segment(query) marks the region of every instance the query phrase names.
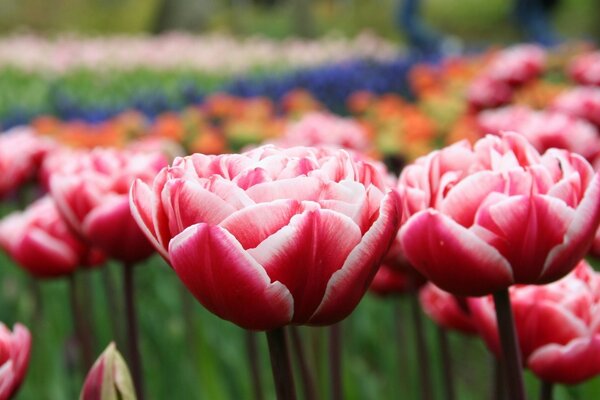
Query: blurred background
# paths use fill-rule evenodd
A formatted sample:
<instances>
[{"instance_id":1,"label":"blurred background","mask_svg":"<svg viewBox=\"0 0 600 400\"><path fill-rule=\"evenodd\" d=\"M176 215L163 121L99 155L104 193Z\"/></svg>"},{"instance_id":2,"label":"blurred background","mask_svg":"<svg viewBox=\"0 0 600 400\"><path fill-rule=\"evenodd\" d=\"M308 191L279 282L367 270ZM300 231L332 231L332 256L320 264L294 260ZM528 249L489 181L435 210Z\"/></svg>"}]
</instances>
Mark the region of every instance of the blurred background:
<instances>
[{"instance_id":1,"label":"blurred background","mask_svg":"<svg viewBox=\"0 0 600 400\"><path fill-rule=\"evenodd\" d=\"M382 156L398 157L398 166L442 144L466 137L477 128L464 92L487 60L487 50L526 41L555 45L539 77L517 89L513 101L543 109L553 96L573 85L566 71L571 43L600 42L600 0L581 0L277 0L0 0L0 131L27 123L38 132L74 146L112 145L123 148L130 139L153 135L177 140L189 152L226 153L282 134L284 122L297 119L301 113L317 110L355 116ZM207 312L183 292L179 280L157 255L141 267L138 281L143 353L149 399L229 399L252 398L243 331ZM0 257L0 321L25 323L35 332L31 368L18 399L76 399L83 377L74 364L71 318L65 307L68 302L67 281L35 281L2 253ZM418 398L418 380L409 305L406 298L383 299L369 295L344 323L344 388L347 399L392 399L404 392L409 400ZM481 341L452 332L450 341L456 364L458 399L483 399L490 394L491 361ZM109 342L114 318L105 311L111 296L101 290L106 275L119 283L119 265L107 263L105 277L96 270L78 277L90 290L85 294L96 329L98 354ZM328 393L325 354L326 334L320 329L306 329L321 393ZM600 382L596 379L584 385L558 388L556 399L591 399L600 396ZM434 394L442 398L435 324L426 320L426 339L432 348ZM273 394L266 345L262 339L259 343L262 377L267 397ZM26 205L15 197L0 205L0 217ZM447 56L475 55L484 53L483 57L443 63ZM530 393L537 393L537 381L528 373L527 382ZM406 348L397 348L398 337L407 342ZM433 67L414 69L423 62ZM233 97L215 96L216 91Z\"/></svg>"},{"instance_id":2,"label":"blurred background","mask_svg":"<svg viewBox=\"0 0 600 400\"><path fill-rule=\"evenodd\" d=\"M353 36L368 29L379 35L402 43L404 38L394 17L401 6L412 0L380 0L375 3L369 0L122 0L3 0L0 4L0 32L4 34L19 32L31 32L52 36L67 33L92 35L126 33L133 34L155 34L172 30L180 30L202 33L219 31L243 36L262 35L275 38L284 38L290 36L317 37L329 34L336 34ZM492 0L422 0L420 5L423 18L435 29L469 44L484 43L501 43L523 39L515 15L518 1ZM541 2L551 9L551 21L564 38L600 38L600 28L597 22L600 6L596 0L547 0Z\"/></svg>"}]
</instances>

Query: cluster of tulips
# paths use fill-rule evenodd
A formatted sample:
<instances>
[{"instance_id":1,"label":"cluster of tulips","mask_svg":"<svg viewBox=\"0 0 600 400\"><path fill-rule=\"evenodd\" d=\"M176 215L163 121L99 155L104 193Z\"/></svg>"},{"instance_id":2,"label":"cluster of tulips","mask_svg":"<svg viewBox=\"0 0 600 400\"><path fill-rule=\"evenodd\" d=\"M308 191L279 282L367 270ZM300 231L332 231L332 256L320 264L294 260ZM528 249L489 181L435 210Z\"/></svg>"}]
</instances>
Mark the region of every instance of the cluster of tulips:
<instances>
[{"instance_id":1,"label":"cluster of tulips","mask_svg":"<svg viewBox=\"0 0 600 400\"><path fill-rule=\"evenodd\" d=\"M419 157L395 175L374 158L373 143L362 123L325 114L310 114L286 128L268 144L222 155L225 146L198 153L185 141L185 126L176 125L173 135L149 135L150 140L121 142L118 147L73 148L29 128L17 128L0 135L0 198L21 203L24 209L6 216L0 223L0 247L20 266L37 278L68 278L71 284L73 317L82 366L90 369L81 393L82 400L145 398L136 310L134 275L138 264L156 252L169 264L189 292L210 312L246 330L266 332L278 399L293 399L296 395L287 342L288 332L294 338L296 355L302 360L302 344L294 330L298 326L331 326L332 398L343 398L339 358L340 322L352 313L369 288L379 294L408 293L417 307L419 297L426 313L443 328L481 335L499 363L498 389L511 399L526 398L521 369L525 366L541 379L543 399L552 398L552 384L577 384L600 374L600 276L583 259L592 247L600 219L600 175L595 174L587 153L575 153L586 147L537 149L526 134L507 132L484 136L472 144L465 140ZM75 271L99 267L108 258L122 263L127 352L124 359L111 344L94 365L86 314L78 300ZM11 398L24 378L31 345L28 329L17 323L12 331L0 325L0 400ZM366 121L402 121L402 116L389 111L410 107L391 98L380 100L358 95L353 104ZM302 384L305 398L314 398L314 382L303 367ZM424 399L431 396L425 370L421 374ZM444 388L450 399L454 391L449 375ZM310 98L302 97L300 103L313 108ZM25 198L33 193L36 198L30 205ZM529 59L525 75L532 74ZM267 106L259 102L257 114ZM501 79L516 79L517 73Z\"/></svg>"}]
</instances>

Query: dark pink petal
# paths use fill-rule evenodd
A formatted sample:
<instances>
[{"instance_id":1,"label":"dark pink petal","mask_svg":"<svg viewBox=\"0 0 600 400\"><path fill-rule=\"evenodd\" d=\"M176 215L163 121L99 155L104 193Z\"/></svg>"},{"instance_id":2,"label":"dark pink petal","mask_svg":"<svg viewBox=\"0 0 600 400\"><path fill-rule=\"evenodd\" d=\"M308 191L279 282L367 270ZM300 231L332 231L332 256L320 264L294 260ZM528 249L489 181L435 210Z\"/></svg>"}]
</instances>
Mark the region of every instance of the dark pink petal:
<instances>
[{"instance_id":1,"label":"dark pink petal","mask_svg":"<svg viewBox=\"0 0 600 400\"><path fill-rule=\"evenodd\" d=\"M13 362L9 360L8 361L0 365L0 399L5 400L9 399L12 393L12 388L13 388L16 377L13 367Z\"/></svg>"},{"instance_id":2,"label":"dark pink petal","mask_svg":"<svg viewBox=\"0 0 600 400\"><path fill-rule=\"evenodd\" d=\"M12 379L12 385L8 397L9 398L17 392L25 377L29 362L31 347L31 335L28 329L24 326L18 323L14 325L9 351L12 362L12 368L14 372ZM0 387L2 386L1 377L0 378Z\"/></svg>"},{"instance_id":3,"label":"dark pink petal","mask_svg":"<svg viewBox=\"0 0 600 400\"><path fill-rule=\"evenodd\" d=\"M531 300L523 299L526 301L511 301L522 353L526 359L535 350L547 344L554 343L563 345L578 337L587 334L588 330L585 323L559 304L555 302L540 300Z\"/></svg>"},{"instance_id":4,"label":"dark pink petal","mask_svg":"<svg viewBox=\"0 0 600 400\"><path fill-rule=\"evenodd\" d=\"M310 319L309 324L322 325L335 323L346 317L356 306L368 288L380 264L396 235L401 220L400 197L396 191L391 191L382 199L379 215L371 227L362 238L359 243L348 256L341 268L331 276L321 303Z\"/></svg>"},{"instance_id":5,"label":"dark pink petal","mask_svg":"<svg viewBox=\"0 0 600 400\"><path fill-rule=\"evenodd\" d=\"M13 256L17 262L38 277L50 277L68 274L74 271L79 265L79 257L69 245L62 241L49 235L48 233L36 228L32 228L29 232L25 234L21 241L15 246Z\"/></svg>"},{"instance_id":6,"label":"dark pink petal","mask_svg":"<svg viewBox=\"0 0 600 400\"><path fill-rule=\"evenodd\" d=\"M491 205L487 209L490 218L484 218L485 213L478 214L477 223L481 226L495 233L501 240L503 244L495 243L496 247L511 265L516 283L538 283L547 256L553 247L561 243L569 225L573 218L573 210L560 200L548 196L534 195L530 196L524 195L510 197Z\"/></svg>"},{"instance_id":7,"label":"dark pink petal","mask_svg":"<svg viewBox=\"0 0 600 400\"><path fill-rule=\"evenodd\" d=\"M288 224L293 216L304 210L300 202L293 200L279 200L267 203L259 203L240 210L232 214L219 224L223 228L230 232L240 243L244 249L248 249L256 247L268 237Z\"/></svg>"},{"instance_id":8,"label":"dark pink petal","mask_svg":"<svg viewBox=\"0 0 600 400\"><path fill-rule=\"evenodd\" d=\"M200 223L186 229L172 240L169 246L169 255L173 267L184 284L205 307L222 318L248 329L257 330L267 330L280 327L289 323L293 315L293 300L287 288L281 282L273 282L262 267L245 251L235 237L221 227Z\"/></svg>"},{"instance_id":9,"label":"dark pink petal","mask_svg":"<svg viewBox=\"0 0 600 400\"><path fill-rule=\"evenodd\" d=\"M491 296L487 297L476 298L472 297L467 299L469 309L471 318L477 330L491 352L500 357L502 353L498 335L495 308Z\"/></svg>"},{"instance_id":10,"label":"dark pink petal","mask_svg":"<svg viewBox=\"0 0 600 400\"><path fill-rule=\"evenodd\" d=\"M154 249L153 247L132 217L129 205L129 200L127 196L115 196L117 197L107 198L104 204L96 208L89 213L83 225L84 232L94 246L99 247L110 256L118 260L128 263L134 263L142 260L152 254Z\"/></svg>"},{"instance_id":11,"label":"dark pink petal","mask_svg":"<svg viewBox=\"0 0 600 400\"><path fill-rule=\"evenodd\" d=\"M507 287L513 283L513 278L510 266L504 257L493 247L489 245L473 233L446 216L434 210L429 209L419 212L410 218L400 231L400 239L407 259L417 270L442 289L457 295L472 296L478 296L488 294Z\"/></svg>"},{"instance_id":12,"label":"dark pink petal","mask_svg":"<svg viewBox=\"0 0 600 400\"><path fill-rule=\"evenodd\" d=\"M348 255L360 241L361 235L358 226L346 216L329 210L313 209L293 217L289 224L266 239L255 248L248 251L265 269L271 280L280 282L288 288L294 300L294 313L292 322L301 324L306 323L321 302L331 276L342 267Z\"/></svg>"},{"instance_id":13,"label":"dark pink petal","mask_svg":"<svg viewBox=\"0 0 600 400\"><path fill-rule=\"evenodd\" d=\"M551 344L539 349L531 355L527 361L528 367L541 379L549 382L567 384L577 384L594 377L600 374L600 335L595 335L591 337L583 337L576 339L565 345Z\"/></svg>"},{"instance_id":14,"label":"dark pink petal","mask_svg":"<svg viewBox=\"0 0 600 400\"><path fill-rule=\"evenodd\" d=\"M588 187L582 200L576 210L574 216L561 244L553 248L548 256L544 265L542 280L540 283L553 281L567 274L583 257L591 246L596 231L600 222L600 175L596 174Z\"/></svg>"}]
</instances>

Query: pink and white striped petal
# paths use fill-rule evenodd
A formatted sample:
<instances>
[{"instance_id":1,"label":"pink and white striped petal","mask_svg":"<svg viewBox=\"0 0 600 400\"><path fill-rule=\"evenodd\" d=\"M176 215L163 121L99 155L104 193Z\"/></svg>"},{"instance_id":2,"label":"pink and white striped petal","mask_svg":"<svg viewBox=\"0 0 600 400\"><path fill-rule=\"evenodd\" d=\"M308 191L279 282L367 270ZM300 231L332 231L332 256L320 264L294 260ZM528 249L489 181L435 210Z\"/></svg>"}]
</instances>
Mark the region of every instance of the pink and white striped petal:
<instances>
[{"instance_id":1,"label":"pink and white striped petal","mask_svg":"<svg viewBox=\"0 0 600 400\"><path fill-rule=\"evenodd\" d=\"M361 235L359 228L351 219L343 215L329 210L313 209L293 217L289 224L270 236L256 247L247 251L256 261L264 267L271 280L280 282L287 287L294 299L294 313L292 322L300 324L306 323L321 302L326 289L327 283L332 275L341 268L348 255L360 241Z\"/></svg>"},{"instance_id":2,"label":"pink and white striped petal","mask_svg":"<svg viewBox=\"0 0 600 400\"><path fill-rule=\"evenodd\" d=\"M509 286L513 283L513 273L507 260L494 248L470 231L447 216L431 209L427 209L416 214L400 229L400 240L407 259L417 270L442 289L457 295L472 296L479 296L491 293Z\"/></svg>"},{"instance_id":3,"label":"pink and white striped petal","mask_svg":"<svg viewBox=\"0 0 600 400\"><path fill-rule=\"evenodd\" d=\"M243 248L236 238L220 226L199 223L188 228L171 240L169 247L169 256L173 267L184 284L205 307L223 319L230 320L247 329L256 330L269 330L289 324L293 316L294 301L288 289L281 283L272 281L262 266L255 261Z\"/></svg>"}]
</instances>

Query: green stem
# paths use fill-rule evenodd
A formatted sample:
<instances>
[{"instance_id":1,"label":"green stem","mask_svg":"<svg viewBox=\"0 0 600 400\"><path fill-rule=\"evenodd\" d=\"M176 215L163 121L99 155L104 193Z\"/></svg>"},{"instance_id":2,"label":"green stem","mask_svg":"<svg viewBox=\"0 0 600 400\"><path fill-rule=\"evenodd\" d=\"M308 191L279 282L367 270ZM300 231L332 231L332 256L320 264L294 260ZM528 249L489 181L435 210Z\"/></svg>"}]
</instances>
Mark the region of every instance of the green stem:
<instances>
[{"instance_id":1,"label":"green stem","mask_svg":"<svg viewBox=\"0 0 600 400\"><path fill-rule=\"evenodd\" d=\"M131 370L138 400L144 400L143 379L141 357L139 346L139 339L138 326L135 306L134 283L134 265L123 264L124 284L124 292L126 312L127 328L127 336L129 351Z\"/></svg>"},{"instance_id":2,"label":"green stem","mask_svg":"<svg viewBox=\"0 0 600 400\"><path fill-rule=\"evenodd\" d=\"M521 354L517 338L508 289L504 289L497 292L493 295L495 305L498 328L502 351L504 369L508 392L508 397L512 400L526 400L522 370Z\"/></svg>"},{"instance_id":3,"label":"green stem","mask_svg":"<svg viewBox=\"0 0 600 400\"><path fill-rule=\"evenodd\" d=\"M455 400L455 395L454 378L452 366L452 362L449 345L447 330L439 325L437 328L439 348L441 354L442 368L442 374L444 386L445 400Z\"/></svg>"},{"instance_id":4,"label":"green stem","mask_svg":"<svg viewBox=\"0 0 600 400\"><path fill-rule=\"evenodd\" d=\"M329 327L330 333L329 341L330 361L331 394L331 400L343 400L342 374L342 367L341 360L342 356L341 351L341 322L333 325Z\"/></svg>"},{"instance_id":5,"label":"green stem","mask_svg":"<svg viewBox=\"0 0 600 400\"><path fill-rule=\"evenodd\" d=\"M277 398L279 400L296 400L294 381L289 357L284 328L278 328L266 332L269 350L272 369L274 379Z\"/></svg>"},{"instance_id":6,"label":"green stem","mask_svg":"<svg viewBox=\"0 0 600 400\"><path fill-rule=\"evenodd\" d=\"M540 396L540 400L552 400L553 398L553 392L554 384L551 382L545 381L541 381Z\"/></svg>"},{"instance_id":7,"label":"green stem","mask_svg":"<svg viewBox=\"0 0 600 400\"><path fill-rule=\"evenodd\" d=\"M290 326L289 329L292 344L292 348L299 368L302 382L304 397L306 399L314 400L318 399L314 377L308 363L306 356L304 347L302 342L302 338L298 326Z\"/></svg>"},{"instance_id":8,"label":"green stem","mask_svg":"<svg viewBox=\"0 0 600 400\"><path fill-rule=\"evenodd\" d=\"M260 370L258 346L256 333L251 331L246 330L245 333L246 350L247 350L248 359L250 366L250 370L254 395L255 400L264 400L264 394L263 390Z\"/></svg>"},{"instance_id":9,"label":"green stem","mask_svg":"<svg viewBox=\"0 0 600 400\"><path fill-rule=\"evenodd\" d=\"M414 334L416 345L419 367L419 372L421 395L421 400L432 400L433 398L431 379L429 361L429 357L423 322L422 314L416 290L408 295L410 303L414 329Z\"/></svg>"}]
</instances>

